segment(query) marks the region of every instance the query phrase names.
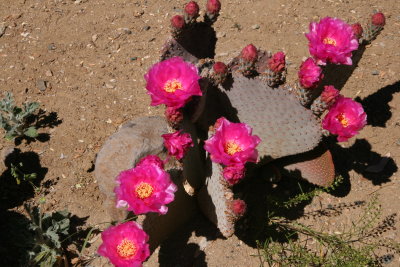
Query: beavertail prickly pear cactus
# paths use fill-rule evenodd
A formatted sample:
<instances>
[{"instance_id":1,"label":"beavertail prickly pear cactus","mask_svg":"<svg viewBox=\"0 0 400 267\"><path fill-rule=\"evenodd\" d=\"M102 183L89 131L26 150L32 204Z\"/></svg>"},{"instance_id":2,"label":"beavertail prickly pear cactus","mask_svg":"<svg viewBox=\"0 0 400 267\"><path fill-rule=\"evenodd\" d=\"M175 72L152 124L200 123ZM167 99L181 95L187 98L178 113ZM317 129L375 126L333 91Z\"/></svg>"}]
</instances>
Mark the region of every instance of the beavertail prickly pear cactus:
<instances>
[{"instance_id":1,"label":"beavertail prickly pear cactus","mask_svg":"<svg viewBox=\"0 0 400 267\"><path fill-rule=\"evenodd\" d=\"M361 56L365 46L377 36L385 24L385 16L381 13L375 13L365 29L358 23L350 25L340 19L327 17L312 23L306 37L309 41L310 57L303 61L298 71L298 80L294 85L286 84L286 60L284 52L265 51L250 44L245 47L229 62L216 62L214 58L217 39L213 24L218 19L221 3L217 0L208 0L204 16L200 18L199 6L194 0L183 6L184 14L171 17L171 34L162 49L160 62L154 64L145 76L147 90L151 98L151 105L166 105L165 116L168 126L163 124L142 126L131 124L135 135L123 136L124 128L106 143L96 162L96 173L100 187L107 196L110 209L115 209L110 201L119 208L124 208L140 216L140 225L131 226L142 235L140 242L149 242L151 251L179 226L187 221L193 212L196 200L200 209L219 229L226 238L235 233L235 224L246 210L246 203L234 194L233 187L247 175L246 169L250 164L274 168L274 174L279 168L283 173L296 174L314 184L321 186L329 186L335 178L335 170L330 151L324 147L323 135L336 134L338 142L345 141L358 133L366 123L366 115L360 104L341 95L334 85L324 83L332 75L331 66L346 65L351 66L356 59L353 55ZM120 157L109 151L119 143L130 146L130 154L124 168L113 163ZM111 178L104 175L109 166L118 166L120 174L113 173ZM149 131L166 131L159 137L145 138ZM126 254L125 246L128 241L121 241L118 246ZM141 232L136 227L142 228L149 236ZM179 217L179 223L174 224L174 219ZM102 249L102 255L111 258ZM154 142L154 148L148 144ZM164 148L160 149L162 141Z\"/></svg>"}]
</instances>

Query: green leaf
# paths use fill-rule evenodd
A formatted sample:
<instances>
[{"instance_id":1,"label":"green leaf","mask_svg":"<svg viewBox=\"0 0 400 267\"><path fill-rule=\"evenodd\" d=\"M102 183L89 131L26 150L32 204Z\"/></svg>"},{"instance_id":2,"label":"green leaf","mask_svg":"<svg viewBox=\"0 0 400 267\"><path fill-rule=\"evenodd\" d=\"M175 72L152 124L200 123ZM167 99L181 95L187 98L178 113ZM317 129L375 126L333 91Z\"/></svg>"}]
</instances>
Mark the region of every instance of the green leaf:
<instances>
[{"instance_id":1,"label":"green leaf","mask_svg":"<svg viewBox=\"0 0 400 267\"><path fill-rule=\"evenodd\" d=\"M25 135L32 138L36 138L38 135L38 133L35 127L33 126L31 127L30 127L24 132L24 136Z\"/></svg>"}]
</instances>

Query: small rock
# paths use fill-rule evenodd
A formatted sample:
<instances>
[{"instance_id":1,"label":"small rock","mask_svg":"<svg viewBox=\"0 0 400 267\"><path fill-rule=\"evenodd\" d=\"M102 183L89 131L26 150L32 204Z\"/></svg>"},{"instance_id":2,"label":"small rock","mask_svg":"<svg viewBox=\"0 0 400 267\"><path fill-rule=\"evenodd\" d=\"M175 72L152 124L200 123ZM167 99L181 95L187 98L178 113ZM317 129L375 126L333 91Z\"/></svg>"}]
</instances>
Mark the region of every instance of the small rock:
<instances>
[{"instance_id":1,"label":"small rock","mask_svg":"<svg viewBox=\"0 0 400 267\"><path fill-rule=\"evenodd\" d=\"M128 28L118 28L118 32L119 31L126 34L132 34L132 31Z\"/></svg>"},{"instance_id":2,"label":"small rock","mask_svg":"<svg viewBox=\"0 0 400 267\"><path fill-rule=\"evenodd\" d=\"M137 60L137 57L131 57L130 60L133 61Z\"/></svg>"},{"instance_id":3,"label":"small rock","mask_svg":"<svg viewBox=\"0 0 400 267\"><path fill-rule=\"evenodd\" d=\"M115 88L115 85L110 84L106 83L105 86L106 88L111 89Z\"/></svg>"},{"instance_id":4,"label":"small rock","mask_svg":"<svg viewBox=\"0 0 400 267\"><path fill-rule=\"evenodd\" d=\"M52 43L48 45L48 50L55 50L56 48L55 44L53 43Z\"/></svg>"},{"instance_id":5,"label":"small rock","mask_svg":"<svg viewBox=\"0 0 400 267\"><path fill-rule=\"evenodd\" d=\"M144 11L142 10L138 11L135 11L133 14L134 17L139 18L144 14Z\"/></svg>"},{"instance_id":6,"label":"small rock","mask_svg":"<svg viewBox=\"0 0 400 267\"><path fill-rule=\"evenodd\" d=\"M144 31L148 31L151 27L148 25L147 25L142 28Z\"/></svg>"},{"instance_id":7,"label":"small rock","mask_svg":"<svg viewBox=\"0 0 400 267\"><path fill-rule=\"evenodd\" d=\"M252 24L251 29L255 30L260 28L260 25L256 24L254 25L253 26Z\"/></svg>"},{"instance_id":8,"label":"small rock","mask_svg":"<svg viewBox=\"0 0 400 267\"><path fill-rule=\"evenodd\" d=\"M4 23L1 23L0 26L0 36L1 38L4 34L7 27Z\"/></svg>"},{"instance_id":9,"label":"small rock","mask_svg":"<svg viewBox=\"0 0 400 267\"><path fill-rule=\"evenodd\" d=\"M218 32L216 36L217 38L221 38L226 36L226 33L224 32Z\"/></svg>"},{"instance_id":10,"label":"small rock","mask_svg":"<svg viewBox=\"0 0 400 267\"><path fill-rule=\"evenodd\" d=\"M151 37L153 38L149 39L149 42L151 42L157 39L155 37Z\"/></svg>"},{"instance_id":11,"label":"small rock","mask_svg":"<svg viewBox=\"0 0 400 267\"><path fill-rule=\"evenodd\" d=\"M222 53L217 54L217 56L224 57L222 56L227 56L228 54L229 53L224 52Z\"/></svg>"},{"instance_id":12,"label":"small rock","mask_svg":"<svg viewBox=\"0 0 400 267\"><path fill-rule=\"evenodd\" d=\"M37 88L41 91L45 91L47 87L47 81L41 80L37 80L36 84Z\"/></svg>"},{"instance_id":13,"label":"small rock","mask_svg":"<svg viewBox=\"0 0 400 267\"><path fill-rule=\"evenodd\" d=\"M93 43L94 42L98 39L98 35L97 34L93 34L95 35L92 35L91 40L92 38Z\"/></svg>"},{"instance_id":14,"label":"small rock","mask_svg":"<svg viewBox=\"0 0 400 267\"><path fill-rule=\"evenodd\" d=\"M53 74L51 70L47 70L45 74L45 75L49 77L53 76Z\"/></svg>"},{"instance_id":15,"label":"small rock","mask_svg":"<svg viewBox=\"0 0 400 267\"><path fill-rule=\"evenodd\" d=\"M379 71L374 70L374 71L371 72L372 75L379 75Z\"/></svg>"}]
</instances>

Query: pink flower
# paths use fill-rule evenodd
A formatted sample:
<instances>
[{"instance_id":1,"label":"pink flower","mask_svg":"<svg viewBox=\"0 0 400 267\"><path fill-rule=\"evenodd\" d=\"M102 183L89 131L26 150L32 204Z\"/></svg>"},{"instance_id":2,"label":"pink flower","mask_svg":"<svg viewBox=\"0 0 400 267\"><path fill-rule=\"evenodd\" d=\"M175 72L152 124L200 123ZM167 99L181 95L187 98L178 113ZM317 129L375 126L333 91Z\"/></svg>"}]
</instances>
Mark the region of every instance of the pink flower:
<instances>
[{"instance_id":1,"label":"pink flower","mask_svg":"<svg viewBox=\"0 0 400 267\"><path fill-rule=\"evenodd\" d=\"M164 140L164 145L167 149L168 150L168 154L175 157L179 160L183 158L188 149L194 145L192 140L190 134L186 133L181 134L182 130L169 134L163 134L162 136Z\"/></svg>"},{"instance_id":2,"label":"pink flower","mask_svg":"<svg viewBox=\"0 0 400 267\"><path fill-rule=\"evenodd\" d=\"M242 49L241 54L240 53L241 58L245 60L245 61L252 62L256 60L258 55L258 53L257 48L252 44L250 44L248 45Z\"/></svg>"},{"instance_id":3,"label":"pink flower","mask_svg":"<svg viewBox=\"0 0 400 267\"><path fill-rule=\"evenodd\" d=\"M119 267L141 267L143 262L148 258L150 254L149 245L147 244L149 237L142 229L140 225L133 221L129 221L115 226L111 226L101 233L101 237L103 242L98 249L98 254L109 259L112 264Z\"/></svg>"},{"instance_id":4,"label":"pink flower","mask_svg":"<svg viewBox=\"0 0 400 267\"><path fill-rule=\"evenodd\" d=\"M244 164L247 162L257 162L258 152L255 147L261 142L259 137L255 135L252 135L252 130L246 123L232 123L224 118L221 118L217 121L219 125L216 129L215 134L205 142L204 149L210 153L210 157L212 161L228 166L240 164Z\"/></svg>"},{"instance_id":5,"label":"pink flower","mask_svg":"<svg viewBox=\"0 0 400 267\"><path fill-rule=\"evenodd\" d=\"M147 164L140 164L134 168L121 172L117 178L117 185L114 190L117 198L117 206L127 205L127 209L134 212L136 214L141 214L149 212L157 212L161 214L166 214L168 210L166 205L174 200L174 194L177 190L176 185L172 182L168 173L161 168L155 163L151 163Z\"/></svg>"},{"instance_id":6,"label":"pink flower","mask_svg":"<svg viewBox=\"0 0 400 267\"><path fill-rule=\"evenodd\" d=\"M285 53L281 51L276 53L268 60L268 65L269 69L276 73L282 72L285 68Z\"/></svg>"},{"instance_id":7,"label":"pink flower","mask_svg":"<svg viewBox=\"0 0 400 267\"><path fill-rule=\"evenodd\" d=\"M154 164L160 168L164 168L164 163L158 156L154 155L148 155L140 160L136 165L136 166L150 164Z\"/></svg>"},{"instance_id":8,"label":"pink flower","mask_svg":"<svg viewBox=\"0 0 400 267\"><path fill-rule=\"evenodd\" d=\"M324 65L328 62L329 63L350 65L352 64L351 55L352 57L352 52L358 48L358 41L353 31L352 27L343 21L337 18L325 17L319 23L313 22L309 24L310 32L306 36L309 41L309 50L311 55L316 59L318 64Z\"/></svg>"},{"instance_id":9,"label":"pink flower","mask_svg":"<svg viewBox=\"0 0 400 267\"><path fill-rule=\"evenodd\" d=\"M178 108L182 107L195 95L202 96L198 80L202 77L198 76L198 71L195 65L184 61L179 57L175 57L164 61L154 64L145 76L146 83L146 88L152 100L151 105L156 106L154 105L164 104L169 107L173 107Z\"/></svg>"},{"instance_id":10,"label":"pink flower","mask_svg":"<svg viewBox=\"0 0 400 267\"><path fill-rule=\"evenodd\" d=\"M171 18L171 26L176 29L178 30L183 28L183 27L185 23L183 16L179 15L176 15Z\"/></svg>"},{"instance_id":11,"label":"pink flower","mask_svg":"<svg viewBox=\"0 0 400 267\"><path fill-rule=\"evenodd\" d=\"M312 58L309 58L306 60L301 64L299 72L298 71L299 82L302 87L306 89L313 89L317 87L320 82L323 78L323 75L321 67L316 64Z\"/></svg>"},{"instance_id":12,"label":"pink flower","mask_svg":"<svg viewBox=\"0 0 400 267\"><path fill-rule=\"evenodd\" d=\"M372 22L373 25L383 27L385 24L386 20L384 14L380 12L373 14L372 19L371 18Z\"/></svg>"},{"instance_id":13,"label":"pink flower","mask_svg":"<svg viewBox=\"0 0 400 267\"><path fill-rule=\"evenodd\" d=\"M346 141L350 138L357 134L366 124L367 116L362 107L360 103L356 102L350 98L339 96L336 101L330 109L328 113L323 120L322 123L323 128L327 130L333 134L338 135L338 142Z\"/></svg>"},{"instance_id":14,"label":"pink flower","mask_svg":"<svg viewBox=\"0 0 400 267\"><path fill-rule=\"evenodd\" d=\"M321 94L321 100L329 106L333 104L339 96L340 92L334 86L328 85L330 86L324 86L324 88Z\"/></svg>"},{"instance_id":15,"label":"pink flower","mask_svg":"<svg viewBox=\"0 0 400 267\"><path fill-rule=\"evenodd\" d=\"M227 181L229 184L233 185L237 183L242 179L243 179L245 172L245 166L242 164L238 164L234 165L228 166L223 169L223 176Z\"/></svg>"}]
</instances>

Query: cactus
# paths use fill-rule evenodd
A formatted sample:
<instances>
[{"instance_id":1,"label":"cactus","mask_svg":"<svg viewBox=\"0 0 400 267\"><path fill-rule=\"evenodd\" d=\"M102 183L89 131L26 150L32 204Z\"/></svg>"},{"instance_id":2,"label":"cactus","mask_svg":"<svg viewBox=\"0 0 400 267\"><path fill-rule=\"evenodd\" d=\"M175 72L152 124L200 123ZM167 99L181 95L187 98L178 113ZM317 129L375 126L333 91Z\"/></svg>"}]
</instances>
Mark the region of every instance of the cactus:
<instances>
[{"instance_id":1,"label":"cactus","mask_svg":"<svg viewBox=\"0 0 400 267\"><path fill-rule=\"evenodd\" d=\"M259 159L258 165L273 166L274 176L281 177L276 168L280 168L282 173L293 174L320 186L326 186L334 182L335 170L330 152L323 144L323 136L326 132L321 126L321 115L334 105L339 93L333 86L323 86L322 79L329 74L326 67L317 66L318 62L311 58L304 64L305 71L311 71L309 76L299 73L299 81L294 85L285 84L286 71L285 54L281 52L274 53L260 49L251 44L242 49L240 53L226 64L214 60L216 40L216 35L212 25L217 20L221 6L219 0L208 0L203 20L199 21L199 6L193 0L185 6L183 16L175 15L171 20L171 36L166 42L161 51L160 62L177 56L197 66L201 78L199 82L203 96L193 96L188 104L179 110L168 106L165 115L170 127L190 133L195 145L178 165L183 164L183 169L179 169L178 197L170 207L174 216L185 213L184 207L192 207L191 203L197 198L198 205L203 212L219 229L224 236L228 237L235 233L235 222L246 212L246 204L241 199L235 199L232 185L225 180L222 166L211 161L209 156L200 146L213 131L216 120L221 117L225 117L231 122L245 122L261 140L257 147ZM345 23L336 19L326 18L350 31L352 47L360 45L359 50L365 49L365 45L378 35L384 24L384 15L375 15L364 34L359 24L341 26ZM140 220L150 233L151 247L155 248L167 234L173 232L169 224L165 224L165 233L161 233L163 228L153 228L161 220L169 221L168 213L163 219L152 215L144 215ZM140 147L142 143L137 141L134 159L140 154L149 154L151 149ZM351 52L347 51L344 57L338 59L340 64L351 64ZM135 131L137 136L146 136L147 130L138 126ZM336 45L335 41L327 37L323 41L323 45ZM103 162L106 152L102 150L97 161ZM340 122L347 127L347 119L341 117ZM158 140L154 149L161 153ZM104 174L100 172L105 183L111 183L103 178ZM114 157L109 155L110 161L115 161ZM205 174L196 170L205 170ZM152 240L152 231L156 237ZM99 180L100 188L104 188ZM312 39L311 35L306 37Z\"/></svg>"}]
</instances>

